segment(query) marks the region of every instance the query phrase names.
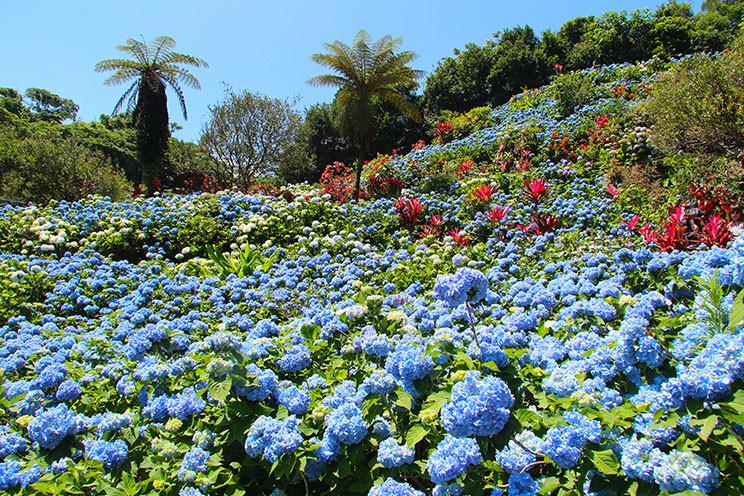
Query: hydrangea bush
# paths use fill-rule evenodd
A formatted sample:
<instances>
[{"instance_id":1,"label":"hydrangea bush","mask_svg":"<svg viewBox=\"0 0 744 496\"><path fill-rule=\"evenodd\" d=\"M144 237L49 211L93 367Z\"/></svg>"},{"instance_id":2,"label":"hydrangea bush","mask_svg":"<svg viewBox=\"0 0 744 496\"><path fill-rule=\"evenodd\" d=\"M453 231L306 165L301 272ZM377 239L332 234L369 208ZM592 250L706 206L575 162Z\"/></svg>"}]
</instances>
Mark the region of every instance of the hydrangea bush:
<instances>
[{"instance_id":1,"label":"hydrangea bush","mask_svg":"<svg viewBox=\"0 0 744 496\"><path fill-rule=\"evenodd\" d=\"M565 118L558 110L552 86L528 93L493 111L495 125L465 138L387 159L407 189L401 194L421 207L418 217L402 225L395 199L381 198L343 204L309 186L295 186L287 198L226 192L113 202L101 197L0 210L0 441L0 491L16 494L280 495L285 494L432 495L551 494L555 495L736 494L744 493L744 333L740 292L744 286L744 241L738 238L721 247L665 252L639 238L626 224L640 211L627 211L603 183L605 160L635 160L619 139L601 133L609 118L621 121L655 75L648 64L603 67L585 73L595 82L594 98ZM249 249L270 262L244 276L216 270L207 256L207 246L235 256ZM424 184L437 167L460 177L453 185L424 193ZM467 195L487 182L489 195L474 209Z\"/></svg>"}]
</instances>

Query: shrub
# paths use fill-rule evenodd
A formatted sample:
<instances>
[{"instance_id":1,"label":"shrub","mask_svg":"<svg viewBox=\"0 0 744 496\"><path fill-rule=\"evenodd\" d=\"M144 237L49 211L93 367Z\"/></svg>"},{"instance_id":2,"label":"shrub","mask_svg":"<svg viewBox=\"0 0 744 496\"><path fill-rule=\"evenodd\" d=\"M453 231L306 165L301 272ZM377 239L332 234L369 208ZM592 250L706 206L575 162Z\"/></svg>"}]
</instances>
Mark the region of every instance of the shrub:
<instances>
[{"instance_id":1,"label":"shrub","mask_svg":"<svg viewBox=\"0 0 744 496\"><path fill-rule=\"evenodd\" d=\"M591 78L588 74L582 73L574 73L559 76L555 81L556 99L559 112L562 117L567 117L572 114L579 108L587 104L593 100L593 83Z\"/></svg>"},{"instance_id":2,"label":"shrub","mask_svg":"<svg viewBox=\"0 0 744 496\"><path fill-rule=\"evenodd\" d=\"M654 124L651 136L653 143L664 151L671 152L680 151L736 157L744 150L744 110L744 64L741 47L715 58L701 54L676 65L656 82L645 109Z\"/></svg>"},{"instance_id":3,"label":"shrub","mask_svg":"<svg viewBox=\"0 0 744 496\"><path fill-rule=\"evenodd\" d=\"M121 200L129 194L130 186L121 172L113 168L102 155L87 148L72 138L47 139L39 137L29 137L19 141L6 136L0 142L0 195L9 199L39 203L45 203L52 199L73 201L91 194L108 196L115 200Z\"/></svg>"}]
</instances>

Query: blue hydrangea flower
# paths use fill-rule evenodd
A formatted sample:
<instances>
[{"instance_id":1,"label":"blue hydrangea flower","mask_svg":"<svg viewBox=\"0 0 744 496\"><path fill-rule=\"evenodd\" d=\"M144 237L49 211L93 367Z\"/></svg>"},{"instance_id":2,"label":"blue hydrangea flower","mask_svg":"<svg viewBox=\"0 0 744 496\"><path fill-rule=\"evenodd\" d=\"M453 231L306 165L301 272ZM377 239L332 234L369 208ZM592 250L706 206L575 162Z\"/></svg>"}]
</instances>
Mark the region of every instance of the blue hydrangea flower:
<instances>
[{"instance_id":1,"label":"blue hydrangea flower","mask_svg":"<svg viewBox=\"0 0 744 496\"><path fill-rule=\"evenodd\" d=\"M72 380L66 380L60 384L57 390L56 395L57 400L62 401L70 401L75 400L82 394L82 389L80 385L76 382Z\"/></svg>"},{"instance_id":2,"label":"blue hydrangea flower","mask_svg":"<svg viewBox=\"0 0 744 496\"><path fill-rule=\"evenodd\" d=\"M433 289L433 293L436 298L444 302L447 306L452 308L457 307L467 301L471 303L477 303L486 297L488 289L488 280L484 274L477 270L468 268L459 268L454 275L448 276L439 276Z\"/></svg>"},{"instance_id":3,"label":"blue hydrangea flower","mask_svg":"<svg viewBox=\"0 0 744 496\"><path fill-rule=\"evenodd\" d=\"M41 472L39 467L35 465L28 470L22 472L22 463L16 460L7 460L0 463L0 490L8 490L18 486L25 487L38 481Z\"/></svg>"},{"instance_id":4,"label":"blue hydrangea flower","mask_svg":"<svg viewBox=\"0 0 744 496\"><path fill-rule=\"evenodd\" d=\"M326 416L325 421L327 428L327 435L341 443L346 444L357 444L366 437L369 428L363 418L361 409L355 404L345 403L332 411Z\"/></svg>"},{"instance_id":5,"label":"blue hydrangea flower","mask_svg":"<svg viewBox=\"0 0 744 496\"><path fill-rule=\"evenodd\" d=\"M297 345L291 347L284 353L282 357L277 360L276 364L283 373L297 372L303 369L312 363L312 360L309 348L303 345Z\"/></svg>"},{"instance_id":6,"label":"blue hydrangea flower","mask_svg":"<svg viewBox=\"0 0 744 496\"><path fill-rule=\"evenodd\" d=\"M400 467L404 464L412 463L414 456L414 449L410 448L406 445L400 445L392 436L379 443L377 461L386 468Z\"/></svg>"},{"instance_id":7,"label":"blue hydrangea flower","mask_svg":"<svg viewBox=\"0 0 744 496\"><path fill-rule=\"evenodd\" d=\"M498 378L491 376L479 381L480 373L476 371L469 371L463 380L455 385L452 392L451 400L442 407L441 414L442 423L446 431L454 436L463 437L475 435L480 436L494 436L502 430L509 417L514 398L505 382Z\"/></svg>"},{"instance_id":8,"label":"blue hydrangea flower","mask_svg":"<svg viewBox=\"0 0 744 496\"><path fill-rule=\"evenodd\" d=\"M719 470L708 463L700 456L690 452L674 449L668 454L661 454L654 468L654 481L659 485L661 490L673 493L691 490L708 494L719 486Z\"/></svg>"},{"instance_id":9,"label":"blue hydrangea flower","mask_svg":"<svg viewBox=\"0 0 744 496\"><path fill-rule=\"evenodd\" d=\"M187 473L191 472L196 473L204 473L206 470L206 464L210 457L210 453L200 447L192 447L185 455L178 472L178 478L183 481L188 478Z\"/></svg>"},{"instance_id":10,"label":"blue hydrangea flower","mask_svg":"<svg viewBox=\"0 0 744 496\"><path fill-rule=\"evenodd\" d=\"M24 452L28 445L28 441L15 433L6 434L0 435L0 460L14 454L18 454Z\"/></svg>"},{"instance_id":11,"label":"blue hydrangea flower","mask_svg":"<svg viewBox=\"0 0 744 496\"><path fill-rule=\"evenodd\" d=\"M245 443L245 450L248 456L255 458L263 455L269 462L273 463L277 461L281 455L294 452L303 442L303 438L297 427L301 421L292 415L280 420L265 416L261 416L254 422L249 431Z\"/></svg>"},{"instance_id":12,"label":"blue hydrangea flower","mask_svg":"<svg viewBox=\"0 0 744 496\"><path fill-rule=\"evenodd\" d=\"M435 486L432 492L432 496L461 496L463 491L463 487L457 483L451 483L449 484L440 484Z\"/></svg>"},{"instance_id":13,"label":"blue hydrangea flower","mask_svg":"<svg viewBox=\"0 0 744 496\"><path fill-rule=\"evenodd\" d=\"M92 460L96 460L102 462L105 470L110 471L111 469L120 465L127 459L128 453L127 443L122 440L117 440L113 442L109 442L101 440L96 440L85 445L85 452L88 458Z\"/></svg>"},{"instance_id":14,"label":"blue hydrangea flower","mask_svg":"<svg viewBox=\"0 0 744 496\"><path fill-rule=\"evenodd\" d=\"M510 475L509 480L508 496L536 496L540 488L539 484L527 473L515 473Z\"/></svg>"},{"instance_id":15,"label":"blue hydrangea flower","mask_svg":"<svg viewBox=\"0 0 744 496\"><path fill-rule=\"evenodd\" d=\"M425 496L423 492L413 489L408 483L400 483L389 477L382 485L374 486L369 491L368 496Z\"/></svg>"},{"instance_id":16,"label":"blue hydrangea flower","mask_svg":"<svg viewBox=\"0 0 744 496\"><path fill-rule=\"evenodd\" d=\"M77 432L79 428L75 414L65 404L61 404L55 407L38 414L29 424L27 428L29 437L33 441L38 442L41 447L47 449L54 449L64 438Z\"/></svg>"},{"instance_id":17,"label":"blue hydrangea flower","mask_svg":"<svg viewBox=\"0 0 744 496\"><path fill-rule=\"evenodd\" d=\"M446 437L439 443L427 462L427 470L432 481L436 484L442 484L447 482L464 473L469 465L479 465L482 461L482 456L476 440L471 438L459 438L450 435Z\"/></svg>"}]
</instances>

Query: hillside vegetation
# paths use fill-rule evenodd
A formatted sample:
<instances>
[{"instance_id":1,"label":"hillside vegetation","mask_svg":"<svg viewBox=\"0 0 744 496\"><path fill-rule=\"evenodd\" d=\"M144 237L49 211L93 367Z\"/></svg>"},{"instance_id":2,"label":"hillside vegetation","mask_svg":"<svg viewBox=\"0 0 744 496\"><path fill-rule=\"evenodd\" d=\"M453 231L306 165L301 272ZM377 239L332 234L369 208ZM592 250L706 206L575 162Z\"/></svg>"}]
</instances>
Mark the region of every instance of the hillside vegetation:
<instances>
[{"instance_id":1,"label":"hillside vegetation","mask_svg":"<svg viewBox=\"0 0 744 496\"><path fill-rule=\"evenodd\" d=\"M549 86L523 93L491 111L475 110L442 125L435 145L417 144L411 152L380 155L363 170L363 198L353 202L354 171L340 162L326 169L319 185L290 185L253 194L232 191L141 197L118 202L100 195L0 210L0 277L9 283L0 286L0 490L13 494L177 494L542 495L741 494L744 490L744 328L744 241L734 236L740 216L740 138L704 134L714 119L680 129L663 107L666 88L730 77L699 102L707 112L730 112L739 127L741 87L733 68L742 57L736 48L727 54L604 66L555 76ZM726 142L725 148L693 147L679 132L693 133L702 142Z\"/></svg>"}]
</instances>

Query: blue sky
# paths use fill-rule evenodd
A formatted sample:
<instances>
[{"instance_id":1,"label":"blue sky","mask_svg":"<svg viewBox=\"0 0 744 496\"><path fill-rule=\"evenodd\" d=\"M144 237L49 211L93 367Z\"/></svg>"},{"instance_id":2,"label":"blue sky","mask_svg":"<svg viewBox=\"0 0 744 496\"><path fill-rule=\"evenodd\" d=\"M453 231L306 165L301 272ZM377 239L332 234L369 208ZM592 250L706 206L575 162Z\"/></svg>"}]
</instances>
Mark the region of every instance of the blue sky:
<instances>
[{"instance_id":1,"label":"blue sky","mask_svg":"<svg viewBox=\"0 0 744 496\"><path fill-rule=\"evenodd\" d=\"M651 3L647 0L609 1L484 0L440 1L377 0L373 2L327 0L298 1L178 0L83 1L79 0L6 0L1 9L5 21L0 36L0 86L13 88L21 92L30 87L44 88L76 102L80 107L78 118L85 121L96 120L101 113L109 113L127 86L106 87L102 84L107 75L92 71L98 61L124 55L115 48L129 38L144 36L148 42L158 35L169 35L177 41L176 51L201 57L210 64L210 68L191 71L202 83L202 91L183 88L190 118L184 122L174 94L169 93L169 112L172 119L185 127L174 136L187 140L197 140L209 106L219 101L223 94L222 81L227 82L236 90L246 89L281 98L301 96L299 109L321 102L330 102L335 91L330 88L314 88L306 84L308 78L328 71L311 61L309 55L323 51L321 43L339 40L350 44L359 29L366 29L374 40L387 34L402 38L402 48L420 54L413 66L428 73L433 71L438 61L469 42L483 44L494 32L527 23L538 33L546 29L557 30L566 21L579 16L596 15L609 11L655 8L660 2ZM700 9L701 0L692 3L695 13Z\"/></svg>"}]
</instances>

